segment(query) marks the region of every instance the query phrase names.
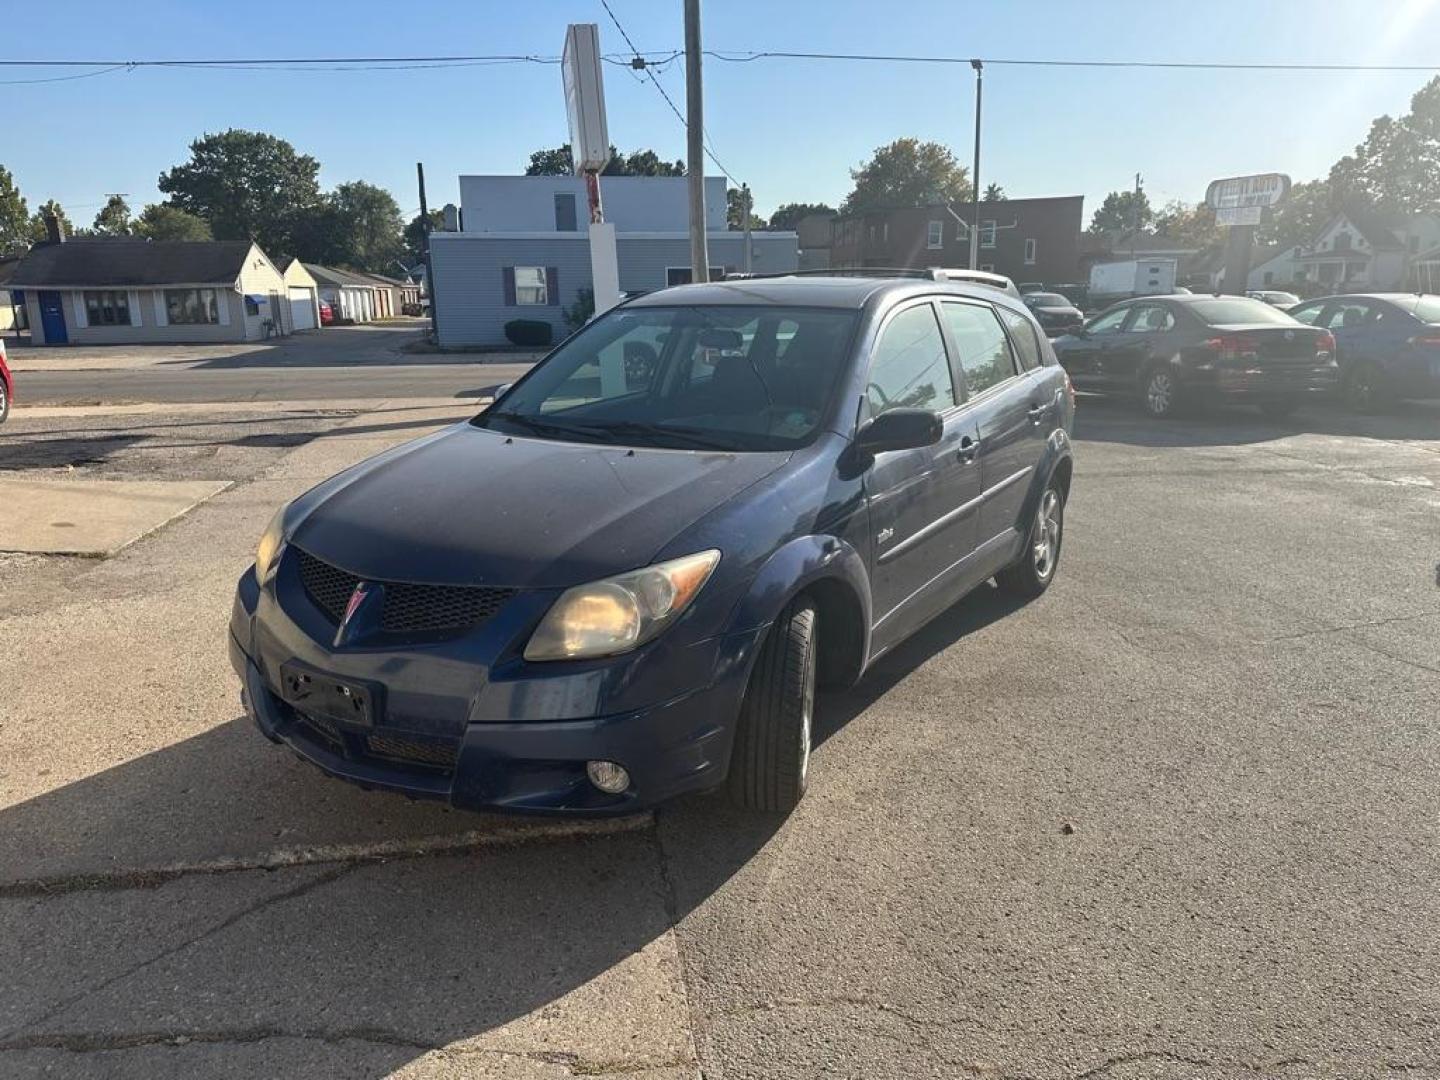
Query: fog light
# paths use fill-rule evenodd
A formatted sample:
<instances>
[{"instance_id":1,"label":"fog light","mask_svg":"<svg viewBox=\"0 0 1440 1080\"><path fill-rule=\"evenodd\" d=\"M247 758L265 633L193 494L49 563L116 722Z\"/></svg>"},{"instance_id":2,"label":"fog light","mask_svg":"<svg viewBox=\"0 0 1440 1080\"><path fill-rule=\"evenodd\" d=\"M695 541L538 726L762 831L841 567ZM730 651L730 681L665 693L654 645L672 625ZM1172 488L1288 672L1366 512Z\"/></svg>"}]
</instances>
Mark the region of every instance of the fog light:
<instances>
[{"instance_id":1,"label":"fog light","mask_svg":"<svg viewBox=\"0 0 1440 1080\"><path fill-rule=\"evenodd\" d=\"M621 766L613 762L596 760L587 762L586 769L587 775L592 784L601 791L608 794L618 794L623 792L630 786L630 779L627 771Z\"/></svg>"}]
</instances>

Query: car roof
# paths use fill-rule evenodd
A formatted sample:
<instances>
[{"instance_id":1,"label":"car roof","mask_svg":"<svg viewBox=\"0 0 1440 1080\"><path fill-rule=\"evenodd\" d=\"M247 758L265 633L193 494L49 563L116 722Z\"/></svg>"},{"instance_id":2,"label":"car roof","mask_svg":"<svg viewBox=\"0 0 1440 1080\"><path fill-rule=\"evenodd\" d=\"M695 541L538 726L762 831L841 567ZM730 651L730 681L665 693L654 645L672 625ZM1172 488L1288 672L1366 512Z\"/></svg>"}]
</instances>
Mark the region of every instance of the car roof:
<instances>
[{"instance_id":1,"label":"car roof","mask_svg":"<svg viewBox=\"0 0 1440 1080\"><path fill-rule=\"evenodd\" d=\"M896 299L906 296L944 294L991 301L1001 298L1017 303L1014 297L992 286L955 281L943 282L917 278L889 278L834 276L797 276L786 277L746 278L716 282L675 286L649 293L626 302L625 307L669 306L674 304L699 305L763 305L860 309L875 299L893 294Z\"/></svg>"},{"instance_id":2,"label":"car roof","mask_svg":"<svg viewBox=\"0 0 1440 1080\"><path fill-rule=\"evenodd\" d=\"M1303 302L1307 304L1332 301L1363 300L1376 300L1394 303L1414 303L1420 299L1421 294L1396 292L1384 293L1361 293L1339 294L1312 298Z\"/></svg>"}]
</instances>

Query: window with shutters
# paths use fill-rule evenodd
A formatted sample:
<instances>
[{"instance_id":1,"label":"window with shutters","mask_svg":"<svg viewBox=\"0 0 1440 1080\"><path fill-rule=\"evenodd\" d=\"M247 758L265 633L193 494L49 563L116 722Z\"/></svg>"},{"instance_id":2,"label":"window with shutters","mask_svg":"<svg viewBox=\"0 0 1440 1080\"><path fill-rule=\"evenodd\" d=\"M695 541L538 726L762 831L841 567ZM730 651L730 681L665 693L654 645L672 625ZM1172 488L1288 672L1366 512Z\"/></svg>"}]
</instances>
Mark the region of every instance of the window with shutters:
<instances>
[{"instance_id":1,"label":"window with shutters","mask_svg":"<svg viewBox=\"0 0 1440 1080\"><path fill-rule=\"evenodd\" d=\"M167 319L170 324L218 324L220 320L216 290L211 289L164 290L167 312Z\"/></svg>"},{"instance_id":2,"label":"window with shutters","mask_svg":"<svg viewBox=\"0 0 1440 1080\"><path fill-rule=\"evenodd\" d=\"M124 291L85 291L84 297L87 321L90 326L113 325L131 325L131 320L128 303L128 294Z\"/></svg>"},{"instance_id":3,"label":"window with shutters","mask_svg":"<svg viewBox=\"0 0 1440 1080\"><path fill-rule=\"evenodd\" d=\"M539 306L548 304L547 274L545 267L525 266L518 266L514 268L515 292L515 303L521 306Z\"/></svg>"}]
</instances>

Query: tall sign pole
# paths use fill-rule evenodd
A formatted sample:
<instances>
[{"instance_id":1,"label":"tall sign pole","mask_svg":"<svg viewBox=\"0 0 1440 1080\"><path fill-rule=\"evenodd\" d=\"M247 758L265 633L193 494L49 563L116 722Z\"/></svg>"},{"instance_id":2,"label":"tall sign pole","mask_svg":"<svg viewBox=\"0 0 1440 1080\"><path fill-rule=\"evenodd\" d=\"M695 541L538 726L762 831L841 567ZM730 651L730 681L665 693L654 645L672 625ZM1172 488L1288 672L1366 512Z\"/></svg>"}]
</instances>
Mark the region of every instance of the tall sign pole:
<instances>
[{"instance_id":1,"label":"tall sign pole","mask_svg":"<svg viewBox=\"0 0 1440 1080\"><path fill-rule=\"evenodd\" d=\"M687 171L689 202L689 224L693 282L707 282L709 264L707 248L704 170L704 143L700 9L699 0L684 0L684 13L687 125Z\"/></svg>"},{"instance_id":2,"label":"tall sign pole","mask_svg":"<svg viewBox=\"0 0 1440 1080\"><path fill-rule=\"evenodd\" d=\"M584 179L589 215L589 233L594 311L600 313L618 304L621 298L618 275L618 256L614 225L604 221L599 175L609 160L609 142L603 95L603 78L599 48L599 32L596 24L572 24L568 27L562 61L562 69L574 171Z\"/></svg>"},{"instance_id":3,"label":"tall sign pole","mask_svg":"<svg viewBox=\"0 0 1440 1080\"><path fill-rule=\"evenodd\" d=\"M983 75L983 61L973 58L970 62L975 74L975 115L973 164L972 179L973 205L969 251L969 268L973 270L978 269L978 261L981 193L979 185L980 181L981 130Z\"/></svg>"},{"instance_id":4,"label":"tall sign pole","mask_svg":"<svg viewBox=\"0 0 1440 1080\"><path fill-rule=\"evenodd\" d=\"M1207 189L1206 202L1216 213L1216 224L1227 228L1227 236L1222 287L1227 294L1242 295L1246 292L1255 229L1263 220L1266 209L1277 205L1287 197L1291 186L1290 177L1284 174L1272 173L1222 179L1211 182Z\"/></svg>"}]
</instances>

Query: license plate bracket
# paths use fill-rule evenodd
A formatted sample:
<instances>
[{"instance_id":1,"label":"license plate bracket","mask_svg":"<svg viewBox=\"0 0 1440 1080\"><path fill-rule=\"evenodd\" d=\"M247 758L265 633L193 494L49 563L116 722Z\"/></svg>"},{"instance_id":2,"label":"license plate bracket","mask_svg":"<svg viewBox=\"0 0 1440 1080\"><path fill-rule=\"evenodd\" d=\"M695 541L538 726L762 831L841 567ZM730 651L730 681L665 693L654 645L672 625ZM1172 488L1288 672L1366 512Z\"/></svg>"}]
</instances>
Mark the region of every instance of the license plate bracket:
<instances>
[{"instance_id":1,"label":"license plate bracket","mask_svg":"<svg viewBox=\"0 0 1440 1080\"><path fill-rule=\"evenodd\" d=\"M335 721L365 727L373 727L380 710L380 687L374 683L342 679L295 664L286 664L281 666L282 698L295 709Z\"/></svg>"}]
</instances>

